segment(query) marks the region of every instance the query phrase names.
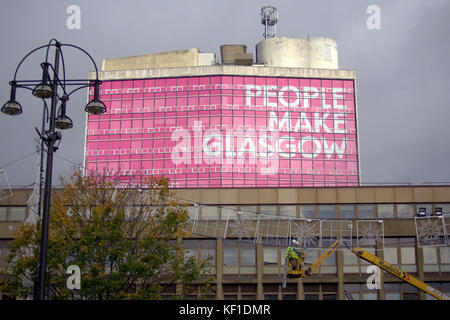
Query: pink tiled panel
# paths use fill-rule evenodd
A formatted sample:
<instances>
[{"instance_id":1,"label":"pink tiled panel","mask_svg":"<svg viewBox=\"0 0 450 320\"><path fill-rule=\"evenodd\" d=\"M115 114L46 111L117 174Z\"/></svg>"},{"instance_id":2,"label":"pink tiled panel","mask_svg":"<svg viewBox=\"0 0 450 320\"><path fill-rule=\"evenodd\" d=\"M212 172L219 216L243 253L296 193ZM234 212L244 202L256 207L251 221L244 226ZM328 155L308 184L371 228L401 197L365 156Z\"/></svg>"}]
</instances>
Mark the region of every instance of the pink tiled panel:
<instances>
[{"instance_id":1,"label":"pink tiled panel","mask_svg":"<svg viewBox=\"0 0 450 320\"><path fill-rule=\"evenodd\" d=\"M89 115L87 128L86 159L87 172L106 170L112 174L119 175L122 181L140 182L143 177L151 175L165 175L173 188L291 187L354 186L359 185L358 147L354 87L354 80L310 79L264 77L220 76L106 81L102 83L100 97L107 107L107 112L99 116Z\"/></svg>"}]
</instances>

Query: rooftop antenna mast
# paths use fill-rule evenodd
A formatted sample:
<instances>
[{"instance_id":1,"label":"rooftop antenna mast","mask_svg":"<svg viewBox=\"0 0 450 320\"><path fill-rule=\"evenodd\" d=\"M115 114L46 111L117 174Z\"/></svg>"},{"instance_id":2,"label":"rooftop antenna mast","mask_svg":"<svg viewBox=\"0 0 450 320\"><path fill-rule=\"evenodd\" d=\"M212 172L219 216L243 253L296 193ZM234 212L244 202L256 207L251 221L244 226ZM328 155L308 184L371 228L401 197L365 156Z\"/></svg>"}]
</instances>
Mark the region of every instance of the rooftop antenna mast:
<instances>
[{"instance_id":1,"label":"rooftop antenna mast","mask_svg":"<svg viewBox=\"0 0 450 320\"><path fill-rule=\"evenodd\" d=\"M265 31L263 35L265 39L270 38L276 37L276 24L278 20L278 13L276 8L271 6L264 6L261 10L261 22L265 27Z\"/></svg>"}]
</instances>

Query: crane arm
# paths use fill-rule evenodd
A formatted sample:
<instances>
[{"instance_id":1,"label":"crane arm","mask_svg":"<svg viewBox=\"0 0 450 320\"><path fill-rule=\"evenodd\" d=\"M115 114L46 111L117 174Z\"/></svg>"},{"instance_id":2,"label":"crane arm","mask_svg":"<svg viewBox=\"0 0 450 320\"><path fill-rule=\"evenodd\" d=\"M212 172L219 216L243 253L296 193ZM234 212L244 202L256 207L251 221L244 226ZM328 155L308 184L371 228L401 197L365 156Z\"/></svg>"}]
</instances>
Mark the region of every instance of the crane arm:
<instances>
[{"instance_id":1,"label":"crane arm","mask_svg":"<svg viewBox=\"0 0 450 320\"><path fill-rule=\"evenodd\" d=\"M377 266L396 277L410 284L426 293L427 293L440 300L450 300L450 297L439 291L435 289L418 279L412 276L398 268L390 264L378 257L363 249L354 247L356 248L351 249L353 253L364 260Z\"/></svg>"},{"instance_id":2,"label":"crane arm","mask_svg":"<svg viewBox=\"0 0 450 320\"><path fill-rule=\"evenodd\" d=\"M322 254L311 267L310 266L306 272L307 275L312 275L327 259L331 256L338 246L339 246L340 242L341 241L337 240L327 249L327 251Z\"/></svg>"}]
</instances>

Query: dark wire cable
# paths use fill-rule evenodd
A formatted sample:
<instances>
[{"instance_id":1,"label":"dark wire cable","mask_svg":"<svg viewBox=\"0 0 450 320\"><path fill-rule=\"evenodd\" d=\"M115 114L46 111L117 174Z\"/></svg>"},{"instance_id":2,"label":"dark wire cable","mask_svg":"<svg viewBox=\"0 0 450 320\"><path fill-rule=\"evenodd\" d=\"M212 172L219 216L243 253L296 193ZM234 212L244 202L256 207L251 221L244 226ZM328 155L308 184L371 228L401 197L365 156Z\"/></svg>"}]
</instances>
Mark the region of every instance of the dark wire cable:
<instances>
[{"instance_id":1,"label":"dark wire cable","mask_svg":"<svg viewBox=\"0 0 450 320\"><path fill-rule=\"evenodd\" d=\"M30 156L36 153L37 153L37 151L33 151L33 152L26 155L18 159L4 165L5 166L0 167L0 170L5 168L22 160L25 159Z\"/></svg>"}]
</instances>

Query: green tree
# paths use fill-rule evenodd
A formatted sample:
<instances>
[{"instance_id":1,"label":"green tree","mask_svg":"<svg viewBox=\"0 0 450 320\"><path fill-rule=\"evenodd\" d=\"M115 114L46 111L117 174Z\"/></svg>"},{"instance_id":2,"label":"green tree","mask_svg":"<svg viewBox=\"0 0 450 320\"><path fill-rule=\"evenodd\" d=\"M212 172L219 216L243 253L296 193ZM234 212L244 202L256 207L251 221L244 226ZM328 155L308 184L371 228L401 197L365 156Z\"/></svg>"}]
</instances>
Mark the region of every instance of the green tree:
<instances>
[{"instance_id":1,"label":"green tree","mask_svg":"<svg viewBox=\"0 0 450 320\"><path fill-rule=\"evenodd\" d=\"M183 299L193 287L208 294L212 289L203 275L208 266L208 261L198 261L193 257L185 258L181 239L188 234L189 225L186 205L176 200L168 186L168 179L151 177L142 185L138 187L123 183L105 173L94 176L86 177L78 170L68 178L62 180L63 189L54 193L50 215L48 247L48 272L49 298L56 299L160 299L169 286L177 288L174 298ZM7 259L9 266L3 271L2 292L25 298L33 296L33 284L37 277L39 256L40 230L34 225L24 225L18 235L10 244L10 253ZM81 273L81 289L68 289L66 269L71 265L79 266Z\"/></svg>"}]
</instances>

